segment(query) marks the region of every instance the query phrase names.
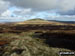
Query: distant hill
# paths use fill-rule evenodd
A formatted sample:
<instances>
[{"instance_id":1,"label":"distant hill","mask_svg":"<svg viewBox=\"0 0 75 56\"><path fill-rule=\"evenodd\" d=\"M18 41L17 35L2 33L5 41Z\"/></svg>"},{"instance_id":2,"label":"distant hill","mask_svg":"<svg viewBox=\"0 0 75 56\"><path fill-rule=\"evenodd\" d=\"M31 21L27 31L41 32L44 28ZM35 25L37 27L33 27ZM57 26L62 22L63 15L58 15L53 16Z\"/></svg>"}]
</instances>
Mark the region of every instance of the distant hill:
<instances>
[{"instance_id":1,"label":"distant hill","mask_svg":"<svg viewBox=\"0 0 75 56\"><path fill-rule=\"evenodd\" d=\"M39 18L33 18L35 19L31 19L23 22L18 22L14 24L43 24L56 25L75 25L74 22L70 22L69 24L68 20L66 23L66 21L62 21L50 20L46 20Z\"/></svg>"},{"instance_id":2,"label":"distant hill","mask_svg":"<svg viewBox=\"0 0 75 56\"><path fill-rule=\"evenodd\" d=\"M52 20L47 20L49 21L58 22L63 23L74 24L75 24L75 21L64 21Z\"/></svg>"},{"instance_id":3,"label":"distant hill","mask_svg":"<svg viewBox=\"0 0 75 56\"><path fill-rule=\"evenodd\" d=\"M46 21L44 19L38 18L33 18L35 19L26 20L29 21L39 21L37 20L42 21Z\"/></svg>"},{"instance_id":4,"label":"distant hill","mask_svg":"<svg viewBox=\"0 0 75 56\"><path fill-rule=\"evenodd\" d=\"M47 24L51 23L46 20L38 18L34 18L36 19L32 19L22 22L17 23L19 24Z\"/></svg>"},{"instance_id":5,"label":"distant hill","mask_svg":"<svg viewBox=\"0 0 75 56\"><path fill-rule=\"evenodd\" d=\"M75 22L73 21L63 21L51 20L46 20L39 18L33 18L35 19L26 20L28 21L16 22L11 22L3 23L8 25L12 24L17 25L18 24L20 25L25 24L43 24L56 25L71 25L75 26ZM2 25L2 24L1 23L1 25Z\"/></svg>"}]
</instances>

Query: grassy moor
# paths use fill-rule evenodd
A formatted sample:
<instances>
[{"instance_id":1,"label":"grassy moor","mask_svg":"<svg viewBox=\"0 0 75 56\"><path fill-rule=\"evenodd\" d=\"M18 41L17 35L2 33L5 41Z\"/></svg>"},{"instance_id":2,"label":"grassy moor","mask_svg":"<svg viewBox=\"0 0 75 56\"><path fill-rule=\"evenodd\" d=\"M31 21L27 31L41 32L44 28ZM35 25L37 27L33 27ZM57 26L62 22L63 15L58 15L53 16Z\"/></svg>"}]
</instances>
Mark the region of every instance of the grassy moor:
<instances>
[{"instance_id":1,"label":"grassy moor","mask_svg":"<svg viewBox=\"0 0 75 56\"><path fill-rule=\"evenodd\" d=\"M30 20L22 22L10 23L6 23L0 24L0 56L59 56L59 52L62 51L75 51L75 24L71 24L60 22L47 21L42 19L34 19Z\"/></svg>"}]
</instances>

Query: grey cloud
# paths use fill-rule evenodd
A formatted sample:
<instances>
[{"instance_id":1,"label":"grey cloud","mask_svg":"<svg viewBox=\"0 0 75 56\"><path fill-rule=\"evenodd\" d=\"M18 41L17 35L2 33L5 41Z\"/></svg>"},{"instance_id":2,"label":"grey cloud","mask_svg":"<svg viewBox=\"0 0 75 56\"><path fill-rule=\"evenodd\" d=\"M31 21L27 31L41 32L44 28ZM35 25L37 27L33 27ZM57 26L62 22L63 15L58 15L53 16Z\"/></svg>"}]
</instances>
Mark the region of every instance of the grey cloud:
<instances>
[{"instance_id":1,"label":"grey cloud","mask_svg":"<svg viewBox=\"0 0 75 56\"><path fill-rule=\"evenodd\" d=\"M18 6L18 7L23 7L23 8L32 8L33 10L41 10L42 11L42 10L49 10L49 9L52 9L55 8L58 0L7 0L7 1L10 1L12 3L12 5ZM5 0L6 1L6 0Z\"/></svg>"},{"instance_id":2,"label":"grey cloud","mask_svg":"<svg viewBox=\"0 0 75 56\"><path fill-rule=\"evenodd\" d=\"M32 12L31 9L18 9L20 10L16 10L13 12L14 14L23 16L24 14L24 16L31 13Z\"/></svg>"},{"instance_id":3,"label":"grey cloud","mask_svg":"<svg viewBox=\"0 0 75 56\"><path fill-rule=\"evenodd\" d=\"M59 9L61 9L57 12L60 13L62 15L75 15L75 0L61 0L59 4Z\"/></svg>"},{"instance_id":4,"label":"grey cloud","mask_svg":"<svg viewBox=\"0 0 75 56\"><path fill-rule=\"evenodd\" d=\"M0 22L18 22L26 20L23 18L25 17L0 17ZM17 21L17 19L18 19L18 20Z\"/></svg>"},{"instance_id":5,"label":"grey cloud","mask_svg":"<svg viewBox=\"0 0 75 56\"><path fill-rule=\"evenodd\" d=\"M58 5L61 10L61 11L65 11L74 10L75 6L75 0L60 0L58 4Z\"/></svg>"},{"instance_id":6,"label":"grey cloud","mask_svg":"<svg viewBox=\"0 0 75 56\"><path fill-rule=\"evenodd\" d=\"M11 2L11 6L12 5L19 7L26 8L30 8L34 11L44 11L48 10L57 9L59 11L56 13L64 14L62 15L69 14L69 15L73 14L71 15L75 14L75 13L72 13L75 11L74 7L75 9L75 0L4 0L7 1ZM70 12L69 13L69 11L70 11Z\"/></svg>"},{"instance_id":7,"label":"grey cloud","mask_svg":"<svg viewBox=\"0 0 75 56\"><path fill-rule=\"evenodd\" d=\"M75 15L75 10L70 10L65 12L60 11L62 12L57 12L60 13L62 15Z\"/></svg>"},{"instance_id":8,"label":"grey cloud","mask_svg":"<svg viewBox=\"0 0 75 56\"><path fill-rule=\"evenodd\" d=\"M54 16L46 17L48 21L49 20L53 20L64 21L75 21L75 15L73 16L67 16L69 15L65 16L61 15L63 16L61 16L57 17L59 16Z\"/></svg>"},{"instance_id":9,"label":"grey cloud","mask_svg":"<svg viewBox=\"0 0 75 56\"><path fill-rule=\"evenodd\" d=\"M9 4L11 3L7 2L6 2L2 0L0 0L0 14L7 10L9 8Z\"/></svg>"}]
</instances>

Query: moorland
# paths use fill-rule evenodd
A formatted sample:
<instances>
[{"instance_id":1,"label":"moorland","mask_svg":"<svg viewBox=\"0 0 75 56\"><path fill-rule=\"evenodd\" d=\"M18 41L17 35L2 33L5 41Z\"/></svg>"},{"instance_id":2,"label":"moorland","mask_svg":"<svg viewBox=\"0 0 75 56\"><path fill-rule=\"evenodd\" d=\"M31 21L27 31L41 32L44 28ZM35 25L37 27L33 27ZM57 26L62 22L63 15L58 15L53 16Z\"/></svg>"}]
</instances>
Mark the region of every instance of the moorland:
<instances>
[{"instance_id":1,"label":"moorland","mask_svg":"<svg viewBox=\"0 0 75 56\"><path fill-rule=\"evenodd\" d=\"M59 56L59 51L75 51L75 24L70 23L72 24L62 22L58 22L48 21L41 19L33 19L31 20L26 21L22 22L8 23L6 23L0 24L0 56Z\"/></svg>"}]
</instances>

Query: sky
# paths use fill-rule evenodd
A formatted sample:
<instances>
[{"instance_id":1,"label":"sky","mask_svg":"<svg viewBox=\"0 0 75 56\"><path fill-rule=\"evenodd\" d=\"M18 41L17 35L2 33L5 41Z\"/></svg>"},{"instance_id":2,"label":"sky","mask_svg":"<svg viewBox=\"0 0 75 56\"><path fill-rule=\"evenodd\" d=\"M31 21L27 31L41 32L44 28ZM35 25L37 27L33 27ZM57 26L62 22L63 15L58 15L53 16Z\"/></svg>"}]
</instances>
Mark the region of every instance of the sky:
<instances>
[{"instance_id":1,"label":"sky","mask_svg":"<svg viewBox=\"0 0 75 56\"><path fill-rule=\"evenodd\" d=\"M75 21L75 0L0 0L0 22L9 22L10 20L10 22L14 21L14 22L27 20L37 18L41 18L47 20L53 20L68 21Z\"/></svg>"}]
</instances>

